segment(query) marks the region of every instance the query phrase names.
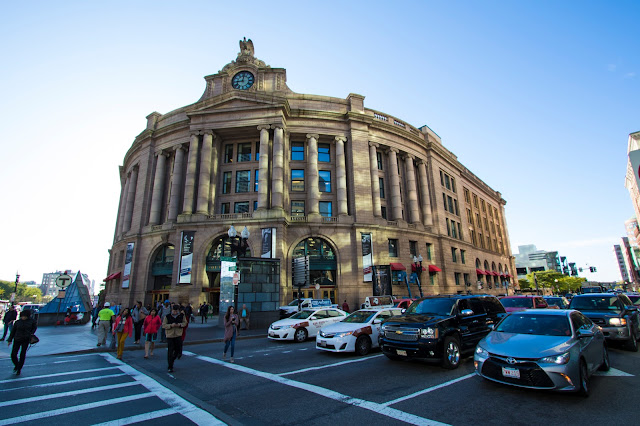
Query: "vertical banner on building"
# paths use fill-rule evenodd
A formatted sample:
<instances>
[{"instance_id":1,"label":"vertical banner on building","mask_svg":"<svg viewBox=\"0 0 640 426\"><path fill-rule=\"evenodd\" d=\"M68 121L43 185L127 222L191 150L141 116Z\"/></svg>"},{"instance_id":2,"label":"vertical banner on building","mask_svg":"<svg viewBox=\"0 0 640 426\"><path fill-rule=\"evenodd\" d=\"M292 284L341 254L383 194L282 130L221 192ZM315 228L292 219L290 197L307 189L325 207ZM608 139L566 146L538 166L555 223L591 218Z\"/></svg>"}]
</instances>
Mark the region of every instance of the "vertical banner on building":
<instances>
[{"instance_id":1,"label":"vertical banner on building","mask_svg":"<svg viewBox=\"0 0 640 426\"><path fill-rule=\"evenodd\" d=\"M273 234L275 233L275 228L261 228L262 234L262 239L261 258L272 258L274 252L272 247L275 243L275 239Z\"/></svg>"},{"instance_id":2,"label":"vertical banner on building","mask_svg":"<svg viewBox=\"0 0 640 426\"><path fill-rule=\"evenodd\" d=\"M193 255L193 244L195 231L183 231L181 235L180 261L179 276L178 284L190 284L191 280Z\"/></svg>"},{"instance_id":3,"label":"vertical banner on building","mask_svg":"<svg viewBox=\"0 0 640 426\"><path fill-rule=\"evenodd\" d=\"M373 261L372 249L371 234L369 233L361 233L361 240L363 256L363 266L364 282L371 282L373 275L372 271Z\"/></svg>"},{"instance_id":4,"label":"vertical banner on building","mask_svg":"<svg viewBox=\"0 0 640 426\"><path fill-rule=\"evenodd\" d=\"M134 243L128 243L126 252L125 257L125 261L123 273L122 288L129 288L130 283L131 267L133 255L134 247Z\"/></svg>"}]
</instances>

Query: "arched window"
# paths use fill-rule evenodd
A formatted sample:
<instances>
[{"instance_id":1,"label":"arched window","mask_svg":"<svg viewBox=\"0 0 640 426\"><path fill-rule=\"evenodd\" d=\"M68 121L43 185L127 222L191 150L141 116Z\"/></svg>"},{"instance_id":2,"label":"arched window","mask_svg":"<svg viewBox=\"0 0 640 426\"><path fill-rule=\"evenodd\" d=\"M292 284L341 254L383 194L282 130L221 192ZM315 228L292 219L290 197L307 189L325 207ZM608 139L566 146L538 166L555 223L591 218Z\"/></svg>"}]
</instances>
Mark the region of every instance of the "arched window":
<instances>
[{"instance_id":1,"label":"arched window","mask_svg":"<svg viewBox=\"0 0 640 426\"><path fill-rule=\"evenodd\" d=\"M320 296L331 299L335 304L335 292L337 265L336 258L334 250L328 242L320 238L311 237L302 241L294 248L292 256L294 260L301 257L308 257L309 263L309 269L308 286L312 288L317 284L321 285Z\"/></svg>"},{"instance_id":2,"label":"arched window","mask_svg":"<svg viewBox=\"0 0 640 426\"><path fill-rule=\"evenodd\" d=\"M476 257L475 265L477 269L481 269L481 262L478 257L477 259Z\"/></svg>"}]
</instances>

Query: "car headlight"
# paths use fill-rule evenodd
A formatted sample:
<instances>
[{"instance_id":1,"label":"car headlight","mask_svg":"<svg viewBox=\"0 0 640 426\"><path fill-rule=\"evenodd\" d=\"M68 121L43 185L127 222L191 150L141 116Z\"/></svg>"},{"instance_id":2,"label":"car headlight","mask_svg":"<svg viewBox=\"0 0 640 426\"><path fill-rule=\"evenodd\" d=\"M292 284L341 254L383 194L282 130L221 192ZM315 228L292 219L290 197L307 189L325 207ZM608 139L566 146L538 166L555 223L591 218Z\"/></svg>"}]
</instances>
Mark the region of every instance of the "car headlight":
<instances>
[{"instance_id":1,"label":"car headlight","mask_svg":"<svg viewBox=\"0 0 640 426\"><path fill-rule=\"evenodd\" d=\"M382 324L381 327L381 331L384 333L385 332L387 327L386 328L386 324Z\"/></svg>"},{"instance_id":2,"label":"car headlight","mask_svg":"<svg viewBox=\"0 0 640 426\"><path fill-rule=\"evenodd\" d=\"M437 339L438 337L438 330L437 328L427 327L428 328L424 328L420 329L420 334L422 338Z\"/></svg>"},{"instance_id":3,"label":"car headlight","mask_svg":"<svg viewBox=\"0 0 640 426\"><path fill-rule=\"evenodd\" d=\"M570 353L566 351L566 353L559 355L541 358L538 360L542 363L559 364L567 364L569 361L570 357Z\"/></svg>"},{"instance_id":4,"label":"car headlight","mask_svg":"<svg viewBox=\"0 0 640 426\"><path fill-rule=\"evenodd\" d=\"M476 348L475 353L479 356L484 357L488 357L489 355L488 351L485 350L482 346L478 345Z\"/></svg>"},{"instance_id":5,"label":"car headlight","mask_svg":"<svg viewBox=\"0 0 640 426\"><path fill-rule=\"evenodd\" d=\"M353 334L354 331L349 331L347 332L343 332L337 333L336 332L335 337L341 338L339 337L345 337Z\"/></svg>"},{"instance_id":6,"label":"car headlight","mask_svg":"<svg viewBox=\"0 0 640 426\"><path fill-rule=\"evenodd\" d=\"M625 318L610 318L609 320L609 324L615 326L626 326L627 322Z\"/></svg>"}]
</instances>

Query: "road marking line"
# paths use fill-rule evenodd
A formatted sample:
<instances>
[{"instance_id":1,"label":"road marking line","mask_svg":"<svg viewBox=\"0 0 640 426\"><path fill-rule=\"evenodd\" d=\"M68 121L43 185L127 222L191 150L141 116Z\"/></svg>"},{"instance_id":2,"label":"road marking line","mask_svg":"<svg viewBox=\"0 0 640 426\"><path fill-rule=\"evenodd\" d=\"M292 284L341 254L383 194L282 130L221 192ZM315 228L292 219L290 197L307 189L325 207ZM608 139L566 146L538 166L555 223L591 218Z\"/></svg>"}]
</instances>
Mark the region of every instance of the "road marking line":
<instances>
[{"instance_id":1,"label":"road marking line","mask_svg":"<svg viewBox=\"0 0 640 426\"><path fill-rule=\"evenodd\" d=\"M382 353L378 355L370 356L352 360L344 361L328 365L315 367L311 367L299 370L276 374L282 376L296 374L316 370L344 365L347 364L364 361L378 357L383 356Z\"/></svg>"},{"instance_id":2,"label":"road marking line","mask_svg":"<svg viewBox=\"0 0 640 426\"><path fill-rule=\"evenodd\" d=\"M27 422L42 419L42 418L56 416L78 411L89 410L94 408L127 402L135 400L154 397L156 396L151 392L146 393L111 399L90 403L67 407L60 409L46 411L29 415L22 415L17 417L0 420L0 426Z\"/></svg>"},{"instance_id":3,"label":"road marking line","mask_svg":"<svg viewBox=\"0 0 640 426\"><path fill-rule=\"evenodd\" d=\"M101 371L108 370L112 370L118 367L103 367L105 368L100 368L85 370L81 370L59 373L27 377L16 378L7 380L0 380L0 384L5 383L10 383L20 381L31 380L45 378L63 376L67 375L80 374L84 373Z\"/></svg>"},{"instance_id":4,"label":"road marking line","mask_svg":"<svg viewBox=\"0 0 640 426\"><path fill-rule=\"evenodd\" d=\"M408 413L377 403L355 398L318 386L305 383L282 377L278 375L264 372L235 364L227 363L219 360L185 351L183 354L193 356L197 359L241 372L259 377L316 394L340 402L360 408L366 409L385 416L408 423L416 425L425 425L442 426L446 424Z\"/></svg>"},{"instance_id":5,"label":"road marking line","mask_svg":"<svg viewBox=\"0 0 640 426\"><path fill-rule=\"evenodd\" d=\"M593 374L593 375L598 376L604 376L625 377L634 377L634 375L622 371L614 368L610 368L610 370L605 372L606 371L598 371Z\"/></svg>"},{"instance_id":6,"label":"road marking line","mask_svg":"<svg viewBox=\"0 0 640 426\"><path fill-rule=\"evenodd\" d=\"M467 375L441 384L436 386L431 387L397 399L380 404L386 406L392 405L415 397L424 394L437 390L456 383L463 381L476 375L475 372Z\"/></svg>"},{"instance_id":7,"label":"road marking line","mask_svg":"<svg viewBox=\"0 0 640 426\"><path fill-rule=\"evenodd\" d=\"M224 425L226 424L208 412L199 408L158 383L146 375L108 354L100 354L109 362L116 365L123 372L127 374L179 413L196 424L201 425Z\"/></svg>"},{"instance_id":8,"label":"road marking line","mask_svg":"<svg viewBox=\"0 0 640 426\"><path fill-rule=\"evenodd\" d=\"M71 384L76 383L88 381L94 381L98 379L101 380L107 378L122 377L127 375L123 373L113 374L109 375L99 376L99 378L93 377L71 380L59 382L48 383L33 385L19 387L7 389L0 389L0 392L12 391L20 389L48 387Z\"/></svg>"},{"instance_id":9,"label":"road marking line","mask_svg":"<svg viewBox=\"0 0 640 426\"><path fill-rule=\"evenodd\" d=\"M118 426L136 423L150 420L175 414L178 413L173 409L165 409L152 412L128 417L106 422L95 424L92 426Z\"/></svg>"},{"instance_id":10,"label":"road marking line","mask_svg":"<svg viewBox=\"0 0 640 426\"><path fill-rule=\"evenodd\" d=\"M43 400L52 399L90 393L96 391L100 391L139 385L139 383L133 382L126 383L121 383L112 385L108 385L90 388L85 388L77 390L38 396L0 402L0 407L11 405L28 403Z\"/></svg>"}]
</instances>

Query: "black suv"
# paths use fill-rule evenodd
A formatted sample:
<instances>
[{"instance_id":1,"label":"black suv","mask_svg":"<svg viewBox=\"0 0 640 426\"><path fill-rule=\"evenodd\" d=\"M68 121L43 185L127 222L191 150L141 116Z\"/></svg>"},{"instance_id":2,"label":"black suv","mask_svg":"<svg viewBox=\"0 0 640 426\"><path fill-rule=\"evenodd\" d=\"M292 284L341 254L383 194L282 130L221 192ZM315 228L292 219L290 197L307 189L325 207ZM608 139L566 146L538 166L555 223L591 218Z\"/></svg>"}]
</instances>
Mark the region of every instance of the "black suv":
<instances>
[{"instance_id":1,"label":"black suv","mask_svg":"<svg viewBox=\"0 0 640 426\"><path fill-rule=\"evenodd\" d=\"M629 298L627 295L620 293L590 293L588 294L575 295L570 302L569 309L574 309L581 312L595 323L601 327L606 339L610 341L624 341L628 350L635 352L639 349L637 341L640 339L640 321L638 309Z\"/></svg>"},{"instance_id":2,"label":"black suv","mask_svg":"<svg viewBox=\"0 0 640 426\"><path fill-rule=\"evenodd\" d=\"M392 317L382 325L379 341L383 353L392 360L408 358L416 358L441 361L443 368L453 369L457 368L462 354L471 354L479 341L490 332L492 326L506 315L505 309L496 297L486 295L482 296L452 295L454 296L434 296L418 299L409 307L403 315Z\"/></svg>"}]
</instances>

